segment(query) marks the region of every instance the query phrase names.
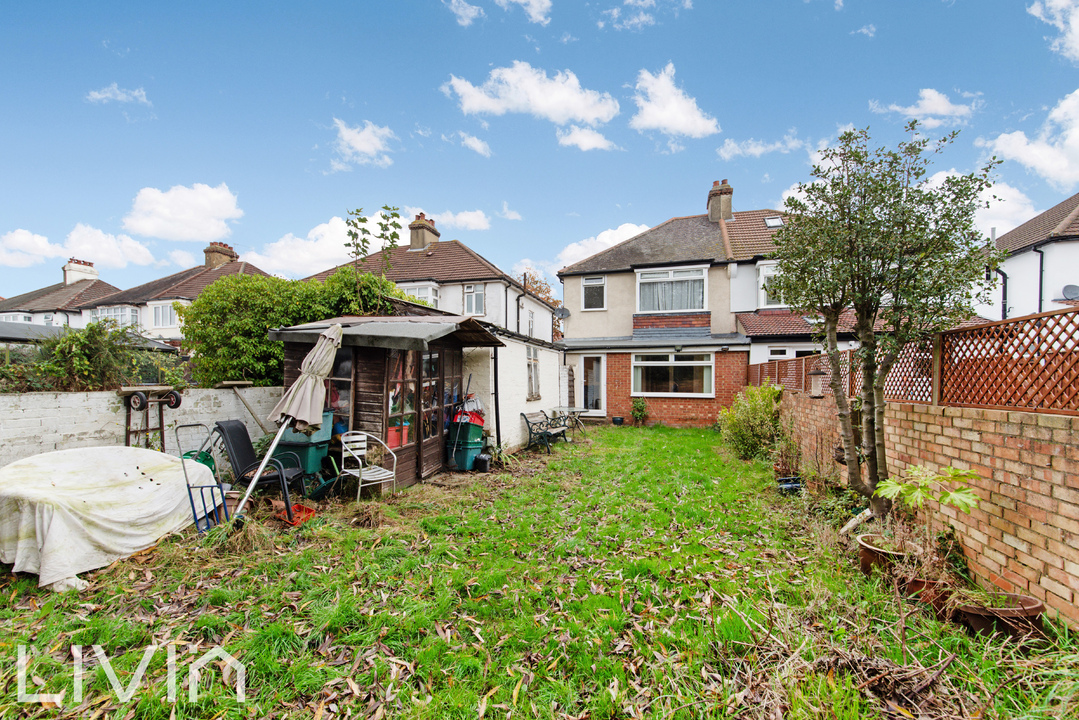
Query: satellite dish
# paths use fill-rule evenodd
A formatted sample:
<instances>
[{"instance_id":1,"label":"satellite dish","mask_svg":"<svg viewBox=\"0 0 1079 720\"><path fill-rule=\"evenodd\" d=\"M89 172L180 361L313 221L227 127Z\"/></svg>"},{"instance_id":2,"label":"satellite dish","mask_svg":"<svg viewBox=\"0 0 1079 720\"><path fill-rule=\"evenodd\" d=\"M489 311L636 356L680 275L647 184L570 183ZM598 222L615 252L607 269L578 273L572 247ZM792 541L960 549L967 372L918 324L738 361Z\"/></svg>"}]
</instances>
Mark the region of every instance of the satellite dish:
<instances>
[{"instance_id":1,"label":"satellite dish","mask_svg":"<svg viewBox=\"0 0 1079 720\"><path fill-rule=\"evenodd\" d=\"M553 312L554 316L558 319L563 319L568 318L571 314L569 310L564 307L557 307ZM1079 292L1079 288L1076 288L1077 292Z\"/></svg>"},{"instance_id":2,"label":"satellite dish","mask_svg":"<svg viewBox=\"0 0 1079 720\"><path fill-rule=\"evenodd\" d=\"M1063 297L1067 300L1079 300L1079 285L1068 284L1063 287Z\"/></svg>"}]
</instances>

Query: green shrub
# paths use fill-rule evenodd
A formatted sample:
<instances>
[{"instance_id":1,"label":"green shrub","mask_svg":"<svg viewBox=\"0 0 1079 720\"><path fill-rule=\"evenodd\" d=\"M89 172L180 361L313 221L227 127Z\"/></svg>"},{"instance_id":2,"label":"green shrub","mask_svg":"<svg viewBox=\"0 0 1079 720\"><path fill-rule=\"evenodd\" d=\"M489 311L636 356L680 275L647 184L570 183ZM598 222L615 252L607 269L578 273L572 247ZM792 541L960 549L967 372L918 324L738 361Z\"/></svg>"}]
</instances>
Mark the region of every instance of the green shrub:
<instances>
[{"instance_id":1,"label":"green shrub","mask_svg":"<svg viewBox=\"0 0 1079 720\"><path fill-rule=\"evenodd\" d=\"M750 459L763 456L770 448L779 430L778 402L782 389L780 385L763 385L758 387L747 387L735 400L731 407L721 410L716 423L716 428L721 433L724 440L742 459Z\"/></svg>"}]
</instances>

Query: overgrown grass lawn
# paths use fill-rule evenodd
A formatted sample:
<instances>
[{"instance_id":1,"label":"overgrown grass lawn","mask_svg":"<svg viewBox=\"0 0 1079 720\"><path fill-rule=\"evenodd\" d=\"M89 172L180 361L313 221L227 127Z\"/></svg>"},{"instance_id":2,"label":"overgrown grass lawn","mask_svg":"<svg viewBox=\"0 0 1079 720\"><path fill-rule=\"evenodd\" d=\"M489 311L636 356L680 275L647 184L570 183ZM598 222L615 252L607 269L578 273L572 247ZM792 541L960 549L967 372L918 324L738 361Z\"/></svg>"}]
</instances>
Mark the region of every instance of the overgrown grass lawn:
<instances>
[{"instance_id":1,"label":"overgrown grass lawn","mask_svg":"<svg viewBox=\"0 0 1079 720\"><path fill-rule=\"evenodd\" d=\"M8 576L0 582L0 716L116 718L381 717L451 718L944 717L1063 717L1079 708L1077 642L1057 628L1047 643L1019 649L996 640L975 639L896 597L891 587L856 574L855 557L824 524L811 519L806 502L779 497L768 468L733 460L708 430L601 428L589 431L589 442L558 445L553 457L527 456L508 473L468 476L460 484L417 486L377 503L340 504L298 529L182 536L94 575L90 592L56 595L37 590L35 576ZM204 670L197 703L180 686L175 703L167 702L165 649L151 656L146 681L129 702L120 702L90 646L101 645L125 684L150 643L175 646L180 668L217 644L246 664L247 702L239 703L217 669ZM29 690L67 693L61 709L16 702L16 647L30 645ZM73 702L72 645L86 646L84 698Z\"/></svg>"}]
</instances>

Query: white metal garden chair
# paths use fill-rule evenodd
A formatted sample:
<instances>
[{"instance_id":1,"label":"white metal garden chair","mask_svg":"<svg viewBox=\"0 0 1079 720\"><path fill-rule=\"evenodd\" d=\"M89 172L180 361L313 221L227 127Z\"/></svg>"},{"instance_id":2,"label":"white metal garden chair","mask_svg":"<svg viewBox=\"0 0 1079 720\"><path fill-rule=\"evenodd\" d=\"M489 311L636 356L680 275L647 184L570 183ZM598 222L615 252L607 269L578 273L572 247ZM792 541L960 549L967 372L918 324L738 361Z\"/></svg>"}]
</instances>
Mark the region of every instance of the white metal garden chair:
<instances>
[{"instance_id":1,"label":"white metal garden chair","mask_svg":"<svg viewBox=\"0 0 1079 720\"><path fill-rule=\"evenodd\" d=\"M397 460L396 455L384 441L374 435L360 431L349 431L341 435L342 449L342 475L355 477L358 483L357 498L359 501L363 488L383 484L388 481L392 482L392 492L396 492L396 470ZM370 463L368 459L368 438L382 445L393 460L392 470Z\"/></svg>"}]
</instances>

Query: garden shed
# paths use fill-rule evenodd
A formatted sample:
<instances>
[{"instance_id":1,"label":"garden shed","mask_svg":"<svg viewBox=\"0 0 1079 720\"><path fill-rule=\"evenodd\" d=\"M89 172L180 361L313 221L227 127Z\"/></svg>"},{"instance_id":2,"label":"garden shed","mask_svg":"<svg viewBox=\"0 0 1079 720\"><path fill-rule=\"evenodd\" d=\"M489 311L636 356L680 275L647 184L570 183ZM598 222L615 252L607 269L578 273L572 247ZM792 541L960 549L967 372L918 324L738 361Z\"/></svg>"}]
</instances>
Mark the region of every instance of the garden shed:
<instances>
[{"instance_id":1,"label":"garden shed","mask_svg":"<svg viewBox=\"0 0 1079 720\"><path fill-rule=\"evenodd\" d=\"M397 488L408 486L446 467L447 432L453 406L461 401L465 391L463 353L465 347L498 347L504 344L472 317L428 314L388 316L342 317L270 331L269 338L284 342L284 380L287 388L300 376L300 364L316 342L320 333L334 323L343 325L342 346L338 349L327 388L326 411L332 415L334 437L347 430L360 430L381 438L397 455Z\"/></svg>"}]
</instances>

